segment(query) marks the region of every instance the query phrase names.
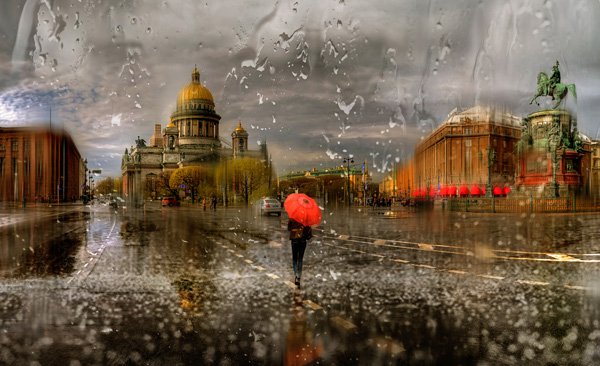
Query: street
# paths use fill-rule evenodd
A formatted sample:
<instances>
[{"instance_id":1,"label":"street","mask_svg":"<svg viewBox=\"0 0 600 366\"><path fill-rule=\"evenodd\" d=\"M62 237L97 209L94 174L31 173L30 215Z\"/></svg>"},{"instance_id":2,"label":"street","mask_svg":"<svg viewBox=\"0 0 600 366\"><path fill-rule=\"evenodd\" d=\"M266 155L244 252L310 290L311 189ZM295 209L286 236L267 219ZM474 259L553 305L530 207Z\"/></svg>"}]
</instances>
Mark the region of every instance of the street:
<instances>
[{"instance_id":1,"label":"street","mask_svg":"<svg viewBox=\"0 0 600 366\"><path fill-rule=\"evenodd\" d=\"M160 207L158 203L147 203L144 209L113 209L104 205L42 207L6 210L0 219L0 364L76 365L81 364L207 364L214 365L262 364L332 364L339 365L452 364L471 365L574 364L592 365L600 363L600 220L597 214L480 214L401 208L391 211L363 208L324 210L322 225L314 229L314 237L307 245L301 289L294 288L286 216L262 216L256 210L237 207L203 211L201 207Z\"/></svg>"}]
</instances>

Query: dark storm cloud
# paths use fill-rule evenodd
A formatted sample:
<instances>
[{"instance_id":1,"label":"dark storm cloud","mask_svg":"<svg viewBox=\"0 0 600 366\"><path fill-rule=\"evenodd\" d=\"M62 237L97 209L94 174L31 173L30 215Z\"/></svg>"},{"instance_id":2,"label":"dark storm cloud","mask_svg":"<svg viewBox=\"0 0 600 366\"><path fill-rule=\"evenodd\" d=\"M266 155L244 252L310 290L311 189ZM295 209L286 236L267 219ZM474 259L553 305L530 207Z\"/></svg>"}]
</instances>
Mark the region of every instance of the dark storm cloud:
<instances>
[{"instance_id":1,"label":"dark storm cloud","mask_svg":"<svg viewBox=\"0 0 600 366\"><path fill-rule=\"evenodd\" d=\"M276 167L282 171L339 164L341 155L352 154L356 160L368 160L374 171L389 171L392 162L409 157L415 144L446 117L453 108L467 108L479 103L496 103L521 116L535 110L528 103L534 91L537 72L546 71L559 59L564 82L577 84L579 101L574 107L582 131L595 136L597 129L600 70L598 28L599 2L527 1L341 1L205 2L168 0L159 2L133 1L105 1L30 0L3 2L0 6L0 124L44 123L50 106L55 120L73 134L83 155L109 173L118 174L121 153L140 135L148 141L155 123L167 124L180 88L188 83L194 63L201 67L201 79L212 92L222 118L220 132L226 140L239 119L248 130L252 143L267 141Z\"/></svg>"}]
</instances>

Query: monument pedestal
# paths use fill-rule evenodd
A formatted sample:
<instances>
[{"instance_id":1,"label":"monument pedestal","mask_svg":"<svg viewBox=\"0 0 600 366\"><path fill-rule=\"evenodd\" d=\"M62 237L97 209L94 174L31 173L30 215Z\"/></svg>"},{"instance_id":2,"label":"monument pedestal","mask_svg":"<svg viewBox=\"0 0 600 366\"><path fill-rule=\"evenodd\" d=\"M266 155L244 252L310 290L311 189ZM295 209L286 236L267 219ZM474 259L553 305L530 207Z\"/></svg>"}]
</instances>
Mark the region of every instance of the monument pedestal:
<instances>
[{"instance_id":1,"label":"monument pedestal","mask_svg":"<svg viewBox=\"0 0 600 366\"><path fill-rule=\"evenodd\" d=\"M582 183L582 169L581 165L583 154L577 144L578 132L569 112L562 110L544 110L530 114L524 120L525 124L518 159L518 169L516 177L516 185L519 191L526 192L544 197L563 197L579 191Z\"/></svg>"}]
</instances>

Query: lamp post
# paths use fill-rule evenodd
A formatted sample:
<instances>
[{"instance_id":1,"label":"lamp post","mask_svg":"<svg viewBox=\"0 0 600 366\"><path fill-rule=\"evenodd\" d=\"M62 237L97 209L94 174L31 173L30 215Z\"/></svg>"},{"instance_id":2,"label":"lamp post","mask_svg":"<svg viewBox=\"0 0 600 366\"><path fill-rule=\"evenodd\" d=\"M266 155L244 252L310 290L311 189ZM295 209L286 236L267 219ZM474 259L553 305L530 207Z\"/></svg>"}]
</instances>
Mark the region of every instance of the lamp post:
<instances>
[{"instance_id":1,"label":"lamp post","mask_svg":"<svg viewBox=\"0 0 600 366\"><path fill-rule=\"evenodd\" d=\"M552 164L553 170L552 168L553 175L554 197L559 197L559 186L556 175L557 167L558 163L557 148L553 148L552 159Z\"/></svg>"},{"instance_id":2,"label":"lamp post","mask_svg":"<svg viewBox=\"0 0 600 366\"><path fill-rule=\"evenodd\" d=\"M350 194L350 173L349 168L350 170L350 164L354 164L354 161L351 155L349 155L343 159L343 163L346 164L347 184L347 194L346 192L348 203L348 207L352 206Z\"/></svg>"},{"instance_id":3,"label":"lamp post","mask_svg":"<svg viewBox=\"0 0 600 366\"><path fill-rule=\"evenodd\" d=\"M488 150L488 180L486 196L489 197L493 197L493 194L491 180L492 167L494 163L495 159L495 151L491 146Z\"/></svg>"}]
</instances>

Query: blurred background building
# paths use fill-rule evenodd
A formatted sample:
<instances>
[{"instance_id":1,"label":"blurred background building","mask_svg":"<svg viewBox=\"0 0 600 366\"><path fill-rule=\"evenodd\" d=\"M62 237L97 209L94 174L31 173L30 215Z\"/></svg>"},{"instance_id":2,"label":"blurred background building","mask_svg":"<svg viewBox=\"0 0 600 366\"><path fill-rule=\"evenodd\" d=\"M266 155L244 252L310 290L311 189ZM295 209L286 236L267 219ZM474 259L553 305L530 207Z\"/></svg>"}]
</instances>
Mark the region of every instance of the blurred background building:
<instances>
[{"instance_id":1,"label":"blurred background building","mask_svg":"<svg viewBox=\"0 0 600 366\"><path fill-rule=\"evenodd\" d=\"M487 189L497 187L508 192L548 196L581 195L600 198L600 145L577 130L577 123L566 110L552 110L533 113L525 118L521 118L494 107L475 106L459 113L455 108L446 120L416 146L413 158L402 162L397 166L395 174L385 178L396 183L384 185L387 194L392 195L395 191L400 196L414 196L415 189L421 197L439 195L445 187L454 187L454 195L461 186L467 193L474 187L483 195Z\"/></svg>"},{"instance_id":2,"label":"blurred background building","mask_svg":"<svg viewBox=\"0 0 600 366\"><path fill-rule=\"evenodd\" d=\"M191 82L178 92L175 111L171 115L170 121L163 130L161 124L154 124L154 132L147 145L146 140L138 138L135 145L125 150L122 159L123 192L128 199L139 203L146 198L157 199L160 192L147 188L155 186L153 182L180 168L189 167L201 167L214 172L220 163L230 159L246 157L259 160L270 167L266 143L260 144L259 150L249 150L248 145L249 135L240 122L232 133L229 141L220 136L219 127L220 115L216 113L214 100L211 92L201 83L199 70L195 66L191 75ZM230 183L224 184L222 190L239 190L239 184L234 174L226 178Z\"/></svg>"},{"instance_id":3,"label":"blurred background building","mask_svg":"<svg viewBox=\"0 0 600 366\"><path fill-rule=\"evenodd\" d=\"M14 202L18 204L24 204L28 202L62 202L78 200L81 196L86 182L85 167L78 150L72 138L65 132L56 132L52 130L35 127L11 127L9 128L0 128L0 201L5 202Z\"/></svg>"},{"instance_id":4,"label":"blurred background building","mask_svg":"<svg viewBox=\"0 0 600 366\"><path fill-rule=\"evenodd\" d=\"M521 119L506 112L492 107L477 106L461 112L454 110L445 121L420 143L415 147L415 158L414 185L421 188L438 187L445 185L458 185L487 184L489 176L493 184L514 184L515 159L514 148L521 136Z\"/></svg>"}]
</instances>

